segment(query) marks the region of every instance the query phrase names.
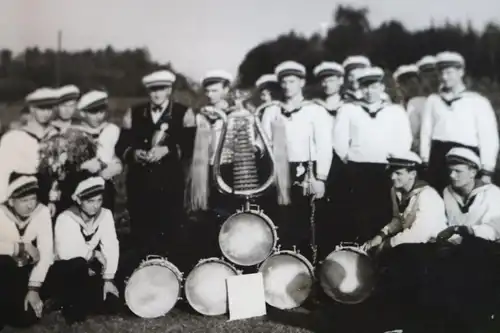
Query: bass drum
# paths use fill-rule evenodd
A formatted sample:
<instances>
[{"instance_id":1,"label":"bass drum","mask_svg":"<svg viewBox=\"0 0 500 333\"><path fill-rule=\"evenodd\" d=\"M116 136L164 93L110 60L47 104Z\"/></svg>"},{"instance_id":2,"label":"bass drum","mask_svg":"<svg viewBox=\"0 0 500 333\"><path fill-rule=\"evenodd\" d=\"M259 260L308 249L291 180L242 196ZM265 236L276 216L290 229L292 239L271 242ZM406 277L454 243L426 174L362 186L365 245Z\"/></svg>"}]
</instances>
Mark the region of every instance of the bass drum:
<instances>
[{"instance_id":1,"label":"bass drum","mask_svg":"<svg viewBox=\"0 0 500 333\"><path fill-rule=\"evenodd\" d=\"M320 284L325 293L336 301L345 304L354 304L361 303L369 297L375 286L376 280L376 268L370 257L358 246L346 246L340 245L324 260L320 269Z\"/></svg>"},{"instance_id":2,"label":"bass drum","mask_svg":"<svg viewBox=\"0 0 500 333\"><path fill-rule=\"evenodd\" d=\"M272 254L275 249L278 239L275 225L261 210L247 210L242 212L238 212L229 217L222 226L219 235L219 246L224 256L233 263L242 266L253 266L261 263Z\"/></svg>"},{"instance_id":3,"label":"bass drum","mask_svg":"<svg viewBox=\"0 0 500 333\"><path fill-rule=\"evenodd\" d=\"M194 310L201 314L209 316L216 316L225 314L228 310L228 305L226 278L240 274L240 272L230 264L221 259L215 258L207 258L199 261L187 277L185 283L185 294L188 302Z\"/></svg>"},{"instance_id":4,"label":"bass drum","mask_svg":"<svg viewBox=\"0 0 500 333\"><path fill-rule=\"evenodd\" d=\"M292 309L298 307L304 303L311 293L314 280L314 270L312 264L303 256L293 251L278 251L265 260L259 268L259 270L263 275L266 302L272 306L281 309Z\"/></svg>"},{"instance_id":5,"label":"bass drum","mask_svg":"<svg viewBox=\"0 0 500 333\"><path fill-rule=\"evenodd\" d=\"M153 256L148 256L133 273L126 284L125 291L125 300L127 305L132 312L138 316L144 318L155 318L163 316L169 312L175 305L181 296L182 274L177 268L165 258Z\"/></svg>"}]
</instances>

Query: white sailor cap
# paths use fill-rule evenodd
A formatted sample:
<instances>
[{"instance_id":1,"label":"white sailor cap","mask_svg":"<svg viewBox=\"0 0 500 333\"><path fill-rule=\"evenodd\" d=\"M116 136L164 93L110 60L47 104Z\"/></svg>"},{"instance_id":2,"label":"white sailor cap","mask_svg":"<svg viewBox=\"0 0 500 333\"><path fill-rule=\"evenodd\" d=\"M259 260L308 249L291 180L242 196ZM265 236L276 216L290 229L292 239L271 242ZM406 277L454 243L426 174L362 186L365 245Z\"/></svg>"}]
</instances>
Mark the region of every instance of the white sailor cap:
<instances>
[{"instance_id":1,"label":"white sailor cap","mask_svg":"<svg viewBox=\"0 0 500 333\"><path fill-rule=\"evenodd\" d=\"M480 169L481 165L480 157L472 150L467 148L458 147L456 148L452 148L446 155L446 160L448 164L465 164L471 166L475 168Z\"/></svg>"},{"instance_id":2,"label":"white sailor cap","mask_svg":"<svg viewBox=\"0 0 500 333\"><path fill-rule=\"evenodd\" d=\"M72 198L75 202L77 199L82 200L87 200L96 196L103 193L105 188L105 180L101 177L90 177L80 182L77 186L72 196Z\"/></svg>"},{"instance_id":3,"label":"white sailor cap","mask_svg":"<svg viewBox=\"0 0 500 333\"><path fill-rule=\"evenodd\" d=\"M287 76L291 75L296 76L300 78L305 78L306 76L306 70L305 66L295 61L286 61L281 63L275 67L275 74L279 80L284 77Z\"/></svg>"},{"instance_id":4,"label":"white sailor cap","mask_svg":"<svg viewBox=\"0 0 500 333\"><path fill-rule=\"evenodd\" d=\"M276 75L272 74L265 74L261 76L260 76L258 80L255 82L255 86L256 88L260 88L270 84L276 84L278 81Z\"/></svg>"},{"instance_id":5,"label":"white sailor cap","mask_svg":"<svg viewBox=\"0 0 500 333\"><path fill-rule=\"evenodd\" d=\"M418 75L419 73L419 68L415 65L411 64L413 65L403 65L399 66L393 74L393 77L396 81L401 77L405 75L413 74L414 75Z\"/></svg>"},{"instance_id":6,"label":"white sailor cap","mask_svg":"<svg viewBox=\"0 0 500 333\"><path fill-rule=\"evenodd\" d=\"M32 106L43 108L51 108L55 106L58 102L59 98L59 94L57 90L50 88L44 87L38 89L27 95L25 99L26 103Z\"/></svg>"},{"instance_id":7,"label":"white sailor cap","mask_svg":"<svg viewBox=\"0 0 500 333\"><path fill-rule=\"evenodd\" d=\"M73 100L77 101L80 95L80 91L78 87L74 85L66 85L64 86L63 86L58 89L59 97L59 103L63 103L72 100Z\"/></svg>"},{"instance_id":8,"label":"white sailor cap","mask_svg":"<svg viewBox=\"0 0 500 333\"><path fill-rule=\"evenodd\" d=\"M436 57L431 55L427 55L423 57L416 63L416 64L420 72L433 71L435 70L436 64Z\"/></svg>"},{"instance_id":9,"label":"white sailor cap","mask_svg":"<svg viewBox=\"0 0 500 333\"><path fill-rule=\"evenodd\" d=\"M465 61L463 57L463 56L456 52L445 51L445 52L438 53L436 56L436 67L441 69L449 67L464 67L465 65Z\"/></svg>"},{"instance_id":10,"label":"white sailor cap","mask_svg":"<svg viewBox=\"0 0 500 333\"><path fill-rule=\"evenodd\" d=\"M158 87L163 87L172 86L176 79L176 75L170 71L166 70L160 70L149 74L143 77L142 80L143 85L147 88Z\"/></svg>"},{"instance_id":11,"label":"white sailor cap","mask_svg":"<svg viewBox=\"0 0 500 333\"><path fill-rule=\"evenodd\" d=\"M29 195L36 194L38 191L39 187L37 178L33 175L25 175L15 174L10 177L8 186L7 187L7 198L16 199L25 197Z\"/></svg>"},{"instance_id":12,"label":"white sailor cap","mask_svg":"<svg viewBox=\"0 0 500 333\"><path fill-rule=\"evenodd\" d=\"M91 112L89 113L100 111L107 108L108 100L108 95L105 91L92 90L81 97L77 105L78 109L84 112Z\"/></svg>"},{"instance_id":13,"label":"white sailor cap","mask_svg":"<svg viewBox=\"0 0 500 333\"><path fill-rule=\"evenodd\" d=\"M344 76L345 72L343 66L335 62L322 62L313 69L313 72L314 76L318 77L337 76Z\"/></svg>"},{"instance_id":14,"label":"white sailor cap","mask_svg":"<svg viewBox=\"0 0 500 333\"><path fill-rule=\"evenodd\" d=\"M345 72L348 72L356 68L363 68L372 66L370 61L367 57L360 55L356 55L354 56L350 56L346 58L342 64L343 67Z\"/></svg>"},{"instance_id":15,"label":"white sailor cap","mask_svg":"<svg viewBox=\"0 0 500 333\"><path fill-rule=\"evenodd\" d=\"M407 151L405 152L401 152L389 154L387 158L387 163L390 168L415 168L422 164L421 158L415 153L411 151Z\"/></svg>"},{"instance_id":16,"label":"white sailor cap","mask_svg":"<svg viewBox=\"0 0 500 333\"><path fill-rule=\"evenodd\" d=\"M221 82L226 82L227 84L231 84L233 80L233 76L228 72L224 70L209 70L203 77L201 81L202 86L207 86L205 85Z\"/></svg>"},{"instance_id":17,"label":"white sailor cap","mask_svg":"<svg viewBox=\"0 0 500 333\"><path fill-rule=\"evenodd\" d=\"M369 68L365 68L357 70L354 75L356 80L360 85L364 85L382 81L384 77L384 71L379 67L367 67Z\"/></svg>"}]
</instances>

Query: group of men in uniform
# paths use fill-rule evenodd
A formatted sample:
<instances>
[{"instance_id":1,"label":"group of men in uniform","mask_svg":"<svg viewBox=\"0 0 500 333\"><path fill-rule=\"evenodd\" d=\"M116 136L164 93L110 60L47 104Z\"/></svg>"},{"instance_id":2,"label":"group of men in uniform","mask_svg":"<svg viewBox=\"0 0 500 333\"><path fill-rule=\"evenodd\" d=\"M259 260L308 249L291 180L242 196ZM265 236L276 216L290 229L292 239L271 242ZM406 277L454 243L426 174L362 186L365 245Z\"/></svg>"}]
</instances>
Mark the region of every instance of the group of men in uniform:
<instances>
[{"instance_id":1,"label":"group of men in uniform","mask_svg":"<svg viewBox=\"0 0 500 333\"><path fill-rule=\"evenodd\" d=\"M0 199L4 213L0 221L11 232L0 233L0 263L6 272L0 299L1 315L0 325L13 318L23 318L28 310L41 317L45 289L59 295L69 321L81 321L89 313L96 290L105 299L109 294L118 295L114 276L126 277L135 266L122 264L114 223L114 177L127 168L126 183L134 252L140 257L150 254L168 255L175 262L186 255L190 264L203 257L215 255L218 228L240 203L229 195L221 195L212 176L218 143L224 139L220 160L220 174L231 182L235 135L229 120L225 138L221 138L223 123L217 113L235 114L242 109L239 101L229 98L233 77L223 70L209 71L200 82L209 103L197 111L173 101L175 74L162 69L145 76L142 82L149 95L149 101L128 109L122 130L105 120L109 97L104 91L91 91L81 96L77 87L67 86L58 90L40 88L26 98L31 113L27 124L5 134L0 141ZM248 133L259 169L264 155L272 153L276 172L274 198L266 197L261 202L279 228L280 242L285 249L295 247L312 262L319 258L311 235L311 220L316 221L320 259L325 257L341 242L357 242L373 253L387 253L388 249L403 249L404 245L429 243L436 239L461 247L470 238L494 242L500 239L500 213L494 203L500 201L500 189L491 183L499 146L496 117L488 100L477 93L467 90L464 83L465 60L455 52L441 52L436 57L426 56L415 65L402 65L393 76L404 95L403 103L395 105L385 91L384 71L362 56L348 57L343 64L325 61L314 68L313 72L324 91L320 99L305 99L306 68L298 62L286 61L276 66L275 73L262 76L255 84L263 102L254 121L259 121L263 130L261 136L252 123ZM77 129L94 139L97 149L93 157L81 164L61 187L59 195L53 195L51 180L39 173L39 147L45 140L71 129ZM201 216L202 222L186 230L187 213L212 212ZM391 263L400 268L412 257L402 250ZM83 122L76 124L71 119L77 109ZM195 232L207 242L192 242ZM454 264L449 270L468 276ZM435 276L444 279L450 275L441 270ZM467 251L471 263L478 251ZM58 120L53 120L55 106L59 111ZM475 264L486 273L487 265ZM41 288L52 283L60 288ZM421 86L431 93L423 96ZM206 228L202 234L197 229L202 225ZM448 295L460 290L449 288ZM266 153L264 141L272 150Z\"/></svg>"}]
</instances>

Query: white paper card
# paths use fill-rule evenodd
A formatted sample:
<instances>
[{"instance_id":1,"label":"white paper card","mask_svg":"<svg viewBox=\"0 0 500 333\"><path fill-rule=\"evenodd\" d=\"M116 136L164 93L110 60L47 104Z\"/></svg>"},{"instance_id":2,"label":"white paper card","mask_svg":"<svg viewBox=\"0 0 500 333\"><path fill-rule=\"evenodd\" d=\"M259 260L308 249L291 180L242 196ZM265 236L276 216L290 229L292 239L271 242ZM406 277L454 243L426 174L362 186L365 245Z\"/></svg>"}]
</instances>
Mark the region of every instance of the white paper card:
<instances>
[{"instance_id":1,"label":"white paper card","mask_svg":"<svg viewBox=\"0 0 500 333\"><path fill-rule=\"evenodd\" d=\"M235 320L244 319L263 316L266 315L266 308L264 286L262 273L258 273L239 275L230 277L226 279L227 284L230 321Z\"/></svg>"}]
</instances>

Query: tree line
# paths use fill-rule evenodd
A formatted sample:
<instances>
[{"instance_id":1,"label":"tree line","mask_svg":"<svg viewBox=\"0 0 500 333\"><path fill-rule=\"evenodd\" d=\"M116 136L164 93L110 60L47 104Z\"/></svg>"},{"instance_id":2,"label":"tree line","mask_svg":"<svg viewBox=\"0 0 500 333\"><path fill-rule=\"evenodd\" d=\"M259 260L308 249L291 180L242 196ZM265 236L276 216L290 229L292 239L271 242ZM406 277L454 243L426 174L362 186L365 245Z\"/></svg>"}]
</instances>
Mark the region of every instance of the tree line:
<instances>
[{"instance_id":1,"label":"tree line","mask_svg":"<svg viewBox=\"0 0 500 333\"><path fill-rule=\"evenodd\" d=\"M396 20L385 21L376 28L369 22L369 9L339 5L333 13L331 25L325 34L317 33L310 36L300 35L293 31L279 35L275 39L262 42L247 53L239 68L239 84L242 88L251 87L261 74L273 72L274 67L279 63L286 60L297 60L307 67L310 76L313 67L323 60L341 62L349 55L359 54L368 56L373 63L393 72L399 65L414 63L423 56L449 50L460 52L467 61L467 75L475 80L481 80L487 83L497 82L500 77L500 25L493 22L487 23L482 31L475 30L470 22L465 26L448 22L441 25L432 24L425 29L410 31L400 22Z\"/></svg>"}]
</instances>

